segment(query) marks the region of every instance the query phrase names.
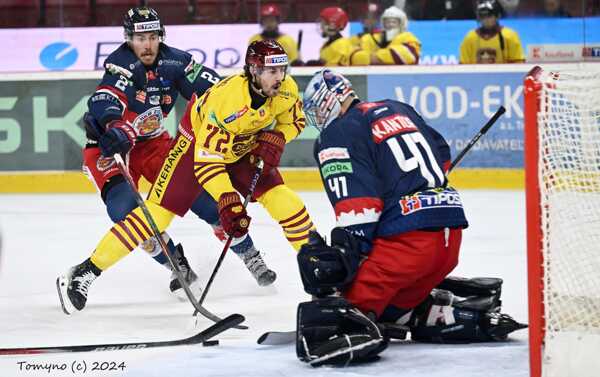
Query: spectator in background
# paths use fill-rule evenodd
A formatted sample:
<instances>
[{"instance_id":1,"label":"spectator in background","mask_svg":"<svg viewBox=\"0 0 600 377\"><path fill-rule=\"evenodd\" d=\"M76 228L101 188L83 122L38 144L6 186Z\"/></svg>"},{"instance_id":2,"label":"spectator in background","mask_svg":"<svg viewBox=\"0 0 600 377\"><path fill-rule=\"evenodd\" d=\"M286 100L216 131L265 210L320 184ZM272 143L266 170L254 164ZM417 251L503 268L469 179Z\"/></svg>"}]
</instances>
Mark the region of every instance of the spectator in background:
<instances>
[{"instance_id":1,"label":"spectator in background","mask_svg":"<svg viewBox=\"0 0 600 377\"><path fill-rule=\"evenodd\" d=\"M362 36L361 41L361 48L370 54L370 64L374 65L383 64L388 65L399 64L403 65L418 64L420 55L421 45L420 41L411 33L407 31L408 25L408 19L404 11L395 6L391 6L384 11L381 17L381 23L383 26L383 32L371 33Z\"/></svg>"},{"instance_id":2,"label":"spectator in background","mask_svg":"<svg viewBox=\"0 0 600 377\"><path fill-rule=\"evenodd\" d=\"M319 19L321 34L326 40L320 50L320 55L318 60L307 61L306 65L314 66L318 65L333 66L369 65L369 59L368 53L353 45L350 39L341 35L341 31L344 30L348 23L348 16L342 8L338 7L328 7L321 10Z\"/></svg>"},{"instance_id":3,"label":"spectator in background","mask_svg":"<svg viewBox=\"0 0 600 377\"><path fill-rule=\"evenodd\" d=\"M278 28L281 21L281 12L278 6L274 4L268 4L268 3L261 6L260 11L260 22L262 29L261 33L253 35L249 40L249 44L255 41L260 40L272 39L277 41L284 49L288 56L289 60L293 65L299 58L297 44L292 37L286 34L282 34Z\"/></svg>"},{"instance_id":4,"label":"spectator in background","mask_svg":"<svg viewBox=\"0 0 600 377\"><path fill-rule=\"evenodd\" d=\"M490 64L499 63L517 63L524 62L525 58L519 37L516 31L500 25L499 20L501 12L501 8L496 0L487 0L478 4L476 12L480 27L469 31L463 40L460 47L460 64L473 64L486 63Z\"/></svg>"},{"instance_id":5,"label":"spectator in background","mask_svg":"<svg viewBox=\"0 0 600 377\"><path fill-rule=\"evenodd\" d=\"M373 33L379 32L381 31L377 28L379 20L380 7L375 3L371 2L367 3L365 16L362 21L363 31L357 34L350 37L352 44L360 48L360 39L361 41L362 36Z\"/></svg>"},{"instance_id":6,"label":"spectator in background","mask_svg":"<svg viewBox=\"0 0 600 377\"><path fill-rule=\"evenodd\" d=\"M572 17L564 8L559 0L543 0L543 11L537 16L548 17Z\"/></svg>"},{"instance_id":7,"label":"spectator in background","mask_svg":"<svg viewBox=\"0 0 600 377\"><path fill-rule=\"evenodd\" d=\"M474 19L475 15L474 11L473 0L425 0L421 10L420 19L428 20L445 19L443 20L460 19Z\"/></svg>"}]
</instances>

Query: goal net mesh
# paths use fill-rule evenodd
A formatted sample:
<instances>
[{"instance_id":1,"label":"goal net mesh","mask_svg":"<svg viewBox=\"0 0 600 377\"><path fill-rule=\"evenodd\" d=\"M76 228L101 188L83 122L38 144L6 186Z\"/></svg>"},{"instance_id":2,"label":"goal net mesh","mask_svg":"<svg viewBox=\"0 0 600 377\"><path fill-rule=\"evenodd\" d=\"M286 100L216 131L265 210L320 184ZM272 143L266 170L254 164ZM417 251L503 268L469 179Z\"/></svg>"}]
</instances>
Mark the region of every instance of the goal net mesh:
<instances>
[{"instance_id":1,"label":"goal net mesh","mask_svg":"<svg viewBox=\"0 0 600 377\"><path fill-rule=\"evenodd\" d=\"M545 331L543 361L546 365L544 376L566 376L572 368L562 364L582 363L590 366L586 348L600 346L600 71L562 71L558 73L544 72L540 78L542 85L538 118L539 158L538 162L542 220L544 305ZM600 353L594 357L600 359Z\"/></svg>"}]
</instances>

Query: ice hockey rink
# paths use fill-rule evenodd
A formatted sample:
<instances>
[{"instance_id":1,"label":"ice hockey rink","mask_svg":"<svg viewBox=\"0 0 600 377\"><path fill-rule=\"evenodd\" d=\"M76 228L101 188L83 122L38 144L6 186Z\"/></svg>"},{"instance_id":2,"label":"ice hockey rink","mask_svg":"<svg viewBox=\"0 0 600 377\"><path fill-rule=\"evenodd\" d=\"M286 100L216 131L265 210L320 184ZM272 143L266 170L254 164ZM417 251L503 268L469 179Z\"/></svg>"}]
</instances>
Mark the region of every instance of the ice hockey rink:
<instances>
[{"instance_id":1,"label":"ice hockey rink","mask_svg":"<svg viewBox=\"0 0 600 377\"><path fill-rule=\"evenodd\" d=\"M273 287L259 288L240 260L232 253L228 253L204 305L220 317L235 312L245 315L249 330L230 330L218 336L221 345L215 347L185 346L123 351L42 355L0 356L0 376L70 376L74 375L125 376L401 376L455 377L494 376L512 377L529 375L527 330L513 333L509 342L465 345L438 345L395 342L382 354L382 360L373 364L344 368L313 368L297 360L294 345L264 347L256 344L257 337L267 330L294 330L297 303L308 299L301 286L294 252L288 244L278 226L258 204L251 204L249 210L252 217L251 234L269 266L279 274ZM137 250L102 275L92 286L87 306L83 312L71 316L63 315L55 289L56 276L88 257L98 241L111 224L98 196L85 194L56 195L0 195L0 225L3 237L3 248L0 262L0 348L154 341L184 338L194 333L191 304L172 297L168 290L170 272L157 264L144 252ZM525 218L525 196L523 191L463 191L462 196L470 226L464 233L460 262L453 274L466 277L491 276L503 278L503 310L522 322L527 322L527 296ZM206 224L189 214L186 218L175 220L169 231L172 237L183 244L190 263L203 281L207 280L222 248ZM334 216L324 192L300 193L320 232L327 235L334 224ZM113 362L124 367L114 371L90 371L94 362ZM47 365L66 366L67 370L34 370ZM71 368L76 363L85 363L87 370L74 373ZM209 326L211 321L201 319L198 329Z\"/></svg>"}]
</instances>

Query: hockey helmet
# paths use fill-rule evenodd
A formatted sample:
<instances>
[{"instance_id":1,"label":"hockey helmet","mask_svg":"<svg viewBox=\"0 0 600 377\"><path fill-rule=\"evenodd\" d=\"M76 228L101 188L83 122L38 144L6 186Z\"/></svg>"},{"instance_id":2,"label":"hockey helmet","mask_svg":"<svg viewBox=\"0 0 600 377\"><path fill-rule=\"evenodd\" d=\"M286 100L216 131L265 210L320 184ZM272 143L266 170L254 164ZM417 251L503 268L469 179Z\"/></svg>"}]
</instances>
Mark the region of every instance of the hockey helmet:
<instances>
[{"instance_id":1,"label":"hockey helmet","mask_svg":"<svg viewBox=\"0 0 600 377\"><path fill-rule=\"evenodd\" d=\"M157 32L162 41L165 36L165 31L164 26L157 12L152 8L145 6L138 7L135 7L128 10L124 18L124 38L129 41L133 36L134 33Z\"/></svg>"},{"instance_id":2,"label":"hockey helmet","mask_svg":"<svg viewBox=\"0 0 600 377\"><path fill-rule=\"evenodd\" d=\"M269 3L262 5L260 9L260 16L263 17L267 17L272 16L277 17L281 17L281 12L279 7L275 4L267 4Z\"/></svg>"},{"instance_id":3,"label":"hockey helmet","mask_svg":"<svg viewBox=\"0 0 600 377\"><path fill-rule=\"evenodd\" d=\"M390 7L385 9L381 16L381 25L385 28L384 19L389 18L398 19L400 24L399 28L399 32L403 32L407 30L408 26L408 18L405 12L401 9L395 6Z\"/></svg>"},{"instance_id":4,"label":"hockey helmet","mask_svg":"<svg viewBox=\"0 0 600 377\"><path fill-rule=\"evenodd\" d=\"M343 30L347 26L349 19L347 14L342 8L338 7L328 7L321 10L320 14L320 18L330 29L334 29L338 31Z\"/></svg>"},{"instance_id":5,"label":"hockey helmet","mask_svg":"<svg viewBox=\"0 0 600 377\"><path fill-rule=\"evenodd\" d=\"M265 67L284 66L288 66L288 57L284 49L277 41L268 39L266 40L260 40L252 42L248 47L245 58L246 67L255 66L261 68Z\"/></svg>"},{"instance_id":6,"label":"hockey helmet","mask_svg":"<svg viewBox=\"0 0 600 377\"><path fill-rule=\"evenodd\" d=\"M327 127L330 123L340 115L342 103L351 96L357 97L350 81L340 74L328 69L323 69L315 74L308 83L304 93L304 110L308 125L309 124L321 131Z\"/></svg>"},{"instance_id":7,"label":"hockey helmet","mask_svg":"<svg viewBox=\"0 0 600 377\"><path fill-rule=\"evenodd\" d=\"M502 9L500 4L495 0L486 0L478 3L476 10L477 18L479 19L490 16L494 16L498 18L502 15Z\"/></svg>"}]
</instances>

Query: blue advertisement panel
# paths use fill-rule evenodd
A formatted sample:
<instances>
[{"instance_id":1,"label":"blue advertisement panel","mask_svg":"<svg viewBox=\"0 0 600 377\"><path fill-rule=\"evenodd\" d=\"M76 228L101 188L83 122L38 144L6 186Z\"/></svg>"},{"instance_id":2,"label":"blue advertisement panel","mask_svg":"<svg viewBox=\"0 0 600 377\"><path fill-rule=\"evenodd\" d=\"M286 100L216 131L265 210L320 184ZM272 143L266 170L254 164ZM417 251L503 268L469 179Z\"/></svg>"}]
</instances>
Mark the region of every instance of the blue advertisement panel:
<instances>
[{"instance_id":1,"label":"blue advertisement panel","mask_svg":"<svg viewBox=\"0 0 600 377\"><path fill-rule=\"evenodd\" d=\"M440 132L450 144L453 157L464 147L501 105L506 108L506 112L465 158L460 167L480 168L484 167L503 168L522 168L524 144L523 131L524 127L523 100L523 79L525 72L497 72L475 73L444 73L396 74L392 75L380 74L368 76L368 101L374 101L389 98L408 103L420 113L427 123Z\"/></svg>"},{"instance_id":2,"label":"blue advertisement panel","mask_svg":"<svg viewBox=\"0 0 600 377\"><path fill-rule=\"evenodd\" d=\"M592 18L546 19L501 19L501 24L518 32L525 55L529 44L584 44L588 46L600 46L600 17L590 17ZM421 41L422 45L420 64L458 64L460 44L469 30L476 28L478 24L475 20L429 21L420 21L410 20L408 29ZM352 22L350 30L350 34L358 34L362 29L362 25L358 22Z\"/></svg>"}]
</instances>

